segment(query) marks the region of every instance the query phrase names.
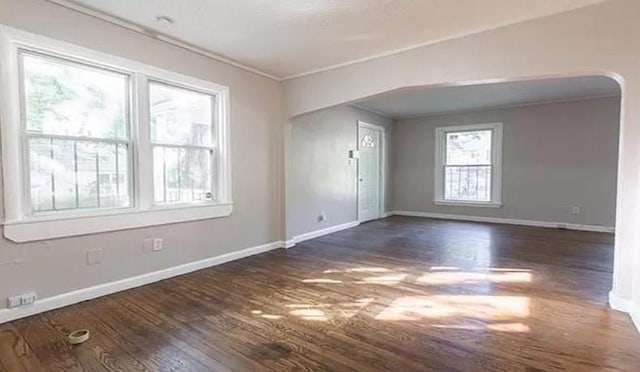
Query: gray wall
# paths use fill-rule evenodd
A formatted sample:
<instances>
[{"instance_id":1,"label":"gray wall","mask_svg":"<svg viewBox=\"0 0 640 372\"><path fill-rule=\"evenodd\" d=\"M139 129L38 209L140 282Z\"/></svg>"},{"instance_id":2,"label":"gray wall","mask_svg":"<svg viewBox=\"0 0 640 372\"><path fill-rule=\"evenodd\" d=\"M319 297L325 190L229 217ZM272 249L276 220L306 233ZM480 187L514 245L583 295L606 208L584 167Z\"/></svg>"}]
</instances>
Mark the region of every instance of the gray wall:
<instances>
[{"instance_id":1,"label":"gray wall","mask_svg":"<svg viewBox=\"0 0 640 372\"><path fill-rule=\"evenodd\" d=\"M122 57L229 86L231 98L231 150L233 179L232 189L235 205L231 217L216 219L24 244L15 244L0 237L0 308L5 308L7 296L33 290L42 298L223 254L232 251L281 240L283 232L282 140L281 91L279 83L107 23L41 0L0 0L0 23ZM162 252L144 253L142 247L144 237L165 238L165 248ZM104 263L93 266L86 265L86 250L101 247L104 252ZM10 263L18 259L20 264Z\"/></svg>"},{"instance_id":2,"label":"gray wall","mask_svg":"<svg viewBox=\"0 0 640 372\"><path fill-rule=\"evenodd\" d=\"M393 140L393 209L398 210L506 218L610 226L614 226L615 213L620 101L617 97L540 105L401 120L396 123ZM498 209L490 208L438 206L434 205L434 142L435 128L439 126L460 125L489 122L504 122L503 167L503 207ZM572 206L581 206L581 212L578 216L569 213Z\"/></svg>"},{"instance_id":3,"label":"gray wall","mask_svg":"<svg viewBox=\"0 0 640 372\"><path fill-rule=\"evenodd\" d=\"M390 161L391 136L393 120L350 106L344 106L327 109L291 119L291 150L288 167L287 208L287 234L289 239L294 236L350 222L357 221L357 163L348 158L348 151L357 148L357 121L363 121L385 127L386 158L387 170L386 205L384 210L388 210L391 202ZM327 214L327 221L318 222L318 216L321 210Z\"/></svg>"}]
</instances>

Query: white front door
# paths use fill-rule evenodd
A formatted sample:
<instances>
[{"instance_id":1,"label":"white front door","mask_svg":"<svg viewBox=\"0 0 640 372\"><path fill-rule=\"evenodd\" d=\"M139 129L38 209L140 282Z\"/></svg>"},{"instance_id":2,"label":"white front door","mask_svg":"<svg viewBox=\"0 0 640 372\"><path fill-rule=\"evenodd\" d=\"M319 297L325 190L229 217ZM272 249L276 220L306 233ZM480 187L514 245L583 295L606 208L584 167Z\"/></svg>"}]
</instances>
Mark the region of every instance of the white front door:
<instances>
[{"instance_id":1,"label":"white front door","mask_svg":"<svg viewBox=\"0 0 640 372\"><path fill-rule=\"evenodd\" d=\"M359 123L358 128L358 148L359 152L358 173L358 221L363 222L380 218L381 216L380 206L381 184L381 149L382 131L372 126L363 123Z\"/></svg>"}]
</instances>

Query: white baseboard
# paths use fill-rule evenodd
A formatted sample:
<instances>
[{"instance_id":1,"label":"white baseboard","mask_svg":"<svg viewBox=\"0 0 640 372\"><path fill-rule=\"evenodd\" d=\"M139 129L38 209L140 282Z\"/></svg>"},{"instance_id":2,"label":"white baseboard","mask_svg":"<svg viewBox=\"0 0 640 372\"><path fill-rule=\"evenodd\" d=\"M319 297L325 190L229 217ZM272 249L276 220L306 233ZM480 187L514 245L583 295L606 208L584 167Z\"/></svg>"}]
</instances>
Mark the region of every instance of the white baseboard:
<instances>
[{"instance_id":1,"label":"white baseboard","mask_svg":"<svg viewBox=\"0 0 640 372\"><path fill-rule=\"evenodd\" d=\"M290 248L301 242L319 237L340 231L358 226L360 223L357 221L353 221L347 223L326 228L295 236L292 239L285 242L285 247Z\"/></svg>"},{"instance_id":2,"label":"white baseboard","mask_svg":"<svg viewBox=\"0 0 640 372\"><path fill-rule=\"evenodd\" d=\"M32 304L14 308L0 309L0 324L6 322L66 306L114 293L144 285L218 265L250 256L285 247L285 241L274 242L228 253L222 255L180 265L148 273L74 291L39 300Z\"/></svg>"},{"instance_id":3,"label":"white baseboard","mask_svg":"<svg viewBox=\"0 0 640 372\"><path fill-rule=\"evenodd\" d=\"M443 219L482 222L502 224L506 224L541 227L554 228L562 228L574 230L611 233L615 233L615 228L606 226L596 225L587 225L557 222L538 221L517 219L490 217L447 214L424 212L395 210L390 213L394 215Z\"/></svg>"},{"instance_id":4,"label":"white baseboard","mask_svg":"<svg viewBox=\"0 0 640 372\"><path fill-rule=\"evenodd\" d=\"M393 215L393 212L391 211L387 211L382 214L381 218L387 218Z\"/></svg>"},{"instance_id":5,"label":"white baseboard","mask_svg":"<svg viewBox=\"0 0 640 372\"><path fill-rule=\"evenodd\" d=\"M638 331L640 332L640 307L631 300L618 297L612 290L609 294L609 304L612 309L628 313L633 323Z\"/></svg>"},{"instance_id":6,"label":"white baseboard","mask_svg":"<svg viewBox=\"0 0 640 372\"><path fill-rule=\"evenodd\" d=\"M620 311L629 313L632 308L632 304L633 304L631 300L622 298L617 296L613 291L609 291L609 304L612 309Z\"/></svg>"},{"instance_id":7,"label":"white baseboard","mask_svg":"<svg viewBox=\"0 0 640 372\"><path fill-rule=\"evenodd\" d=\"M636 306L634 303L629 314L631 318L631 319L635 326L637 331L640 332L640 306Z\"/></svg>"}]
</instances>

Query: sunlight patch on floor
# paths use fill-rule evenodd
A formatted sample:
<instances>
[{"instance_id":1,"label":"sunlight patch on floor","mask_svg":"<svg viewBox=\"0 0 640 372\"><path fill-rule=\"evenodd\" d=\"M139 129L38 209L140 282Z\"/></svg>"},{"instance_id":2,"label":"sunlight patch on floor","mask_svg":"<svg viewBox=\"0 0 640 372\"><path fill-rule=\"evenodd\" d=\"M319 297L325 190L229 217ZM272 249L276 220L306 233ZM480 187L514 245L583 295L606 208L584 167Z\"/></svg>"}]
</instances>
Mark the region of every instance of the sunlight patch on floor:
<instances>
[{"instance_id":1,"label":"sunlight patch on floor","mask_svg":"<svg viewBox=\"0 0 640 372\"><path fill-rule=\"evenodd\" d=\"M532 280L532 275L528 272L484 272L462 271L440 271L434 272L426 273L416 280L419 283L434 285L461 284L486 283L530 283Z\"/></svg>"},{"instance_id":2,"label":"sunlight patch on floor","mask_svg":"<svg viewBox=\"0 0 640 372\"><path fill-rule=\"evenodd\" d=\"M389 274L391 275L386 275L367 277L359 281L356 281L356 283L361 284L370 284L393 285L398 284L403 281L404 281L408 274Z\"/></svg>"},{"instance_id":3,"label":"sunlight patch on floor","mask_svg":"<svg viewBox=\"0 0 640 372\"><path fill-rule=\"evenodd\" d=\"M441 329L524 333L529 331L529 326L523 321L529 317L530 301L528 297L504 295L499 296L466 294L458 295L430 295L429 291L409 285L431 286L435 288L445 289L457 285L470 285L502 283L513 284L530 284L533 279L533 271L528 269L497 267L485 267L478 269L467 269L455 266L443 266L431 266L426 272L424 268L410 268L392 269L381 267L355 267L339 270L325 270L322 277L312 277L300 280L303 284L339 284L348 289L348 285L358 285L375 291L376 286L394 286L403 284L413 292L420 294L396 298L389 305L387 300L379 299L379 307L388 304L381 312L377 307L375 313L365 311L368 306L374 303L375 296L360 298L350 302L324 303L303 302L283 304L283 311L270 315L255 309L252 314L269 320L294 319L325 322L341 319L348 319L360 314L385 322L413 322L419 325ZM331 278L333 274L345 274L350 275Z\"/></svg>"},{"instance_id":4,"label":"sunlight patch on floor","mask_svg":"<svg viewBox=\"0 0 640 372\"><path fill-rule=\"evenodd\" d=\"M530 301L528 297L520 296L495 296L473 295L435 295L433 296L409 296L396 299L390 305L377 315L374 319L386 321L411 321L451 319L463 319L468 318L490 322L514 322L514 320L528 318L530 309Z\"/></svg>"},{"instance_id":5,"label":"sunlight patch on floor","mask_svg":"<svg viewBox=\"0 0 640 372\"><path fill-rule=\"evenodd\" d=\"M495 324L484 324L480 325L476 324L435 324L429 326L440 329L463 330L468 331L481 331L488 330L493 331L502 332L525 333L530 331L530 327L525 324L521 323L497 323Z\"/></svg>"},{"instance_id":6,"label":"sunlight patch on floor","mask_svg":"<svg viewBox=\"0 0 640 372\"><path fill-rule=\"evenodd\" d=\"M392 270L387 268L381 267L356 267L342 270L332 269L325 270L323 273L327 274L334 273L382 273L392 271ZM401 271L404 269L394 269L397 271Z\"/></svg>"},{"instance_id":7,"label":"sunlight patch on floor","mask_svg":"<svg viewBox=\"0 0 640 372\"><path fill-rule=\"evenodd\" d=\"M338 284L343 282L341 280L337 280L325 278L313 278L309 279L305 279L301 282L308 283L327 284Z\"/></svg>"}]
</instances>

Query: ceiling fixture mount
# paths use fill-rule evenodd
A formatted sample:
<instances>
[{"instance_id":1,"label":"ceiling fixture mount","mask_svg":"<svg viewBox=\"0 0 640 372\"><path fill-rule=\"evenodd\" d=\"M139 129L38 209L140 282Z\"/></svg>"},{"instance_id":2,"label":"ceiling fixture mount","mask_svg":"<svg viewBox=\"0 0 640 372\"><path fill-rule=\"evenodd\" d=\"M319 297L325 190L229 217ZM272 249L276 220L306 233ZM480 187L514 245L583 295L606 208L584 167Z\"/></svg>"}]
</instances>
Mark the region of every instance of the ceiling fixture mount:
<instances>
[{"instance_id":1,"label":"ceiling fixture mount","mask_svg":"<svg viewBox=\"0 0 640 372\"><path fill-rule=\"evenodd\" d=\"M156 22L160 25L164 27L168 27L174 24L175 20L170 17L166 16L157 16L156 18Z\"/></svg>"}]
</instances>

